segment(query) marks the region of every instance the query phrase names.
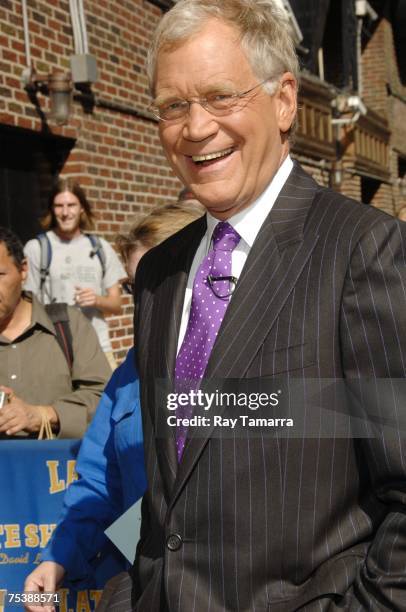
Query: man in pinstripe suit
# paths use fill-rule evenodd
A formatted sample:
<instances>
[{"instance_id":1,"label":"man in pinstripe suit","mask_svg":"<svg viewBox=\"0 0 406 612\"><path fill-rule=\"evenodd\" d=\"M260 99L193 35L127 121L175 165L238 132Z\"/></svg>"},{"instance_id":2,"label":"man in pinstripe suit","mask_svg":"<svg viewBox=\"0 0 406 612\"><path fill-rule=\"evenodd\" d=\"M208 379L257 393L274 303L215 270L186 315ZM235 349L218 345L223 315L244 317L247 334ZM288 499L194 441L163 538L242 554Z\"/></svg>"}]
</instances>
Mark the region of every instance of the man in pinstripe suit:
<instances>
[{"instance_id":1,"label":"man in pinstripe suit","mask_svg":"<svg viewBox=\"0 0 406 612\"><path fill-rule=\"evenodd\" d=\"M406 363L406 332L404 316L406 290L404 225L373 208L355 202L320 186L289 157L289 134L296 114L297 61L285 18L270 0L180 0L162 20L151 50L150 75L162 145L175 172L207 208L207 214L143 257L136 278L138 364L140 372L148 486L143 506L141 538L133 571L133 608L139 612L304 611L406 610L406 461L403 441L398 431L388 439L319 434L275 437L222 436L212 424L198 432L192 428L181 458L177 456L175 434L165 419L167 409L158 398L157 380L174 380L176 358L186 332L196 272L211 249L212 232L219 221L227 221L241 237L231 256L232 275L238 279L204 372L205 379L267 379L278 375L286 381L316 379L404 378Z\"/></svg>"}]
</instances>

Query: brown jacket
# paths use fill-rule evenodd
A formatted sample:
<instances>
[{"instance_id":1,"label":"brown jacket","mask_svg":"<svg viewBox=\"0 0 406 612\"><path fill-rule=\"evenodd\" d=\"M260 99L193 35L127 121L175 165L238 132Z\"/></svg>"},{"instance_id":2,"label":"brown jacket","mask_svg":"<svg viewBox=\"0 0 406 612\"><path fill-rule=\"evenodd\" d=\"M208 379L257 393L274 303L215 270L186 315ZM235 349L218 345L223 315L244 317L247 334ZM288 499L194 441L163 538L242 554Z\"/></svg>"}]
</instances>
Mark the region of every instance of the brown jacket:
<instances>
[{"instance_id":1,"label":"brown jacket","mask_svg":"<svg viewBox=\"0 0 406 612\"><path fill-rule=\"evenodd\" d=\"M52 405L58 414L60 422L59 438L79 438L83 436L94 412L105 385L111 374L110 368L100 346L94 329L86 318L78 309L68 306L74 358L72 372L70 372L66 359L56 339L55 329L44 308L36 298L27 294L28 299L32 299L32 319L30 327L12 342L0 334L0 384L11 387L16 395L29 404Z\"/></svg>"}]
</instances>

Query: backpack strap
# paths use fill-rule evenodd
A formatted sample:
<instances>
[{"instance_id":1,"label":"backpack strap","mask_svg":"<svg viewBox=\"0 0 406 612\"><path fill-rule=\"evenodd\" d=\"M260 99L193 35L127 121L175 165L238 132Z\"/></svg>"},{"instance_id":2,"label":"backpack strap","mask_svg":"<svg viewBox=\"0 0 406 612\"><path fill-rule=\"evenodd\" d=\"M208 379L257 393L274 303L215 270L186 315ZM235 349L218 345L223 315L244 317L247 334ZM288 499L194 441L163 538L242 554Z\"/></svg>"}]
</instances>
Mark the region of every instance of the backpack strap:
<instances>
[{"instance_id":1,"label":"backpack strap","mask_svg":"<svg viewBox=\"0 0 406 612\"><path fill-rule=\"evenodd\" d=\"M57 341L66 359L70 370L72 370L74 357L73 352L73 342L69 318L67 304L63 303L51 303L44 306L45 309L54 326Z\"/></svg>"},{"instance_id":2,"label":"backpack strap","mask_svg":"<svg viewBox=\"0 0 406 612\"><path fill-rule=\"evenodd\" d=\"M100 239L97 235L86 233L85 235L87 236L92 246L92 250L90 255L92 258L95 254L97 256L100 262L102 270L102 275L104 278L106 271L106 255L102 243Z\"/></svg>"},{"instance_id":3,"label":"backpack strap","mask_svg":"<svg viewBox=\"0 0 406 612\"><path fill-rule=\"evenodd\" d=\"M52 247L49 239L46 233L41 233L36 236L36 238L39 242L40 246L40 289L41 299L44 300L44 292L46 279L49 274L50 267L52 258Z\"/></svg>"}]
</instances>

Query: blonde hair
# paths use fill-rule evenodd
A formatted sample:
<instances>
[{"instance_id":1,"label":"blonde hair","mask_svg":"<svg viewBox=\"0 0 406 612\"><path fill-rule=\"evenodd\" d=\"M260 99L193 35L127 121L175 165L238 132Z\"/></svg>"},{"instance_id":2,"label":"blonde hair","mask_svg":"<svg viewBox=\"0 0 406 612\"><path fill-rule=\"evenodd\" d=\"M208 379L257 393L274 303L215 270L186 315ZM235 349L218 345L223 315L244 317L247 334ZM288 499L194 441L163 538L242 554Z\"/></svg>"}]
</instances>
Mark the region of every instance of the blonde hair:
<instances>
[{"instance_id":1,"label":"blonde hair","mask_svg":"<svg viewBox=\"0 0 406 612\"><path fill-rule=\"evenodd\" d=\"M173 234L200 217L205 213L205 208L196 199L188 199L186 200L167 204L156 208L150 213L138 220L132 225L127 233L119 234L116 238L116 245L124 261L128 260L131 254L136 248L141 247L148 249L153 248Z\"/></svg>"},{"instance_id":2,"label":"blonde hair","mask_svg":"<svg viewBox=\"0 0 406 612\"><path fill-rule=\"evenodd\" d=\"M271 79L276 81L283 73L290 71L298 81L299 71L299 63L286 14L271 0L179 0L171 10L166 13L160 22L152 40L147 59L147 70L151 92L153 96L157 58L161 50L174 48L193 35L199 32L209 19L216 18L235 27L240 33L241 44L253 71L260 80ZM269 93L274 93L275 82L264 86ZM221 50L221 40L219 46Z\"/></svg>"}]
</instances>

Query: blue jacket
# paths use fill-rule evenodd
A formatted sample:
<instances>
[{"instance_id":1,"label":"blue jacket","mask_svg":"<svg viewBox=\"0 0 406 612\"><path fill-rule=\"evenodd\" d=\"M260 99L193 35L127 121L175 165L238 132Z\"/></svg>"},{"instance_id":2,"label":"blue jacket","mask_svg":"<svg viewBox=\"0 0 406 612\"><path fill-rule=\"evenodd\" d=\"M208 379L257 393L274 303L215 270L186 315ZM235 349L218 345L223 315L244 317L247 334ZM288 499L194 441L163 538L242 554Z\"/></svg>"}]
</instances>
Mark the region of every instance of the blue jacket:
<instances>
[{"instance_id":1,"label":"blue jacket","mask_svg":"<svg viewBox=\"0 0 406 612\"><path fill-rule=\"evenodd\" d=\"M108 540L103 531L143 495L146 487L143 446L142 425L139 396L139 384L134 362L134 350L130 349L125 361L113 374L100 400L94 417L83 439L77 460L76 469L80 479L71 484L65 495L62 516L47 547L42 556L42 561L56 561L66 569L69 581L85 582L93 573L93 568L90 562L104 546Z\"/></svg>"}]
</instances>

